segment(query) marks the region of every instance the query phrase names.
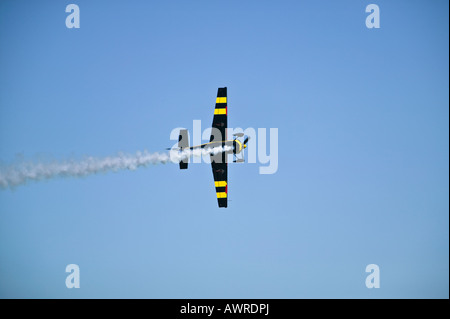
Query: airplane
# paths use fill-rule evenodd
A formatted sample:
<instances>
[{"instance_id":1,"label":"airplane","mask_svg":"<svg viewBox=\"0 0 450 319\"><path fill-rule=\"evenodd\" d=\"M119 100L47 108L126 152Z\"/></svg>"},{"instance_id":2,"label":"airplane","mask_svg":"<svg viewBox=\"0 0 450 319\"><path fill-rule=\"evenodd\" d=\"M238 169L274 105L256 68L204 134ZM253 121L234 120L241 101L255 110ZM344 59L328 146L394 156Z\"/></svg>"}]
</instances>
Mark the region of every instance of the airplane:
<instances>
[{"instance_id":1,"label":"airplane","mask_svg":"<svg viewBox=\"0 0 450 319\"><path fill-rule=\"evenodd\" d=\"M189 147L188 136L188 130L182 129L179 134L178 145L178 149L182 150L209 149L216 147L222 147L230 149L216 154L211 153L211 163L217 199L219 207L227 208L228 196L228 180L227 175L228 171L227 154L233 154L234 158L233 162L238 163L244 162L244 156L236 156L246 149L249 137L246 137L243 142L237 138L244 137L243 133L234 134L234 140L227 140L227 118L228 114L227 103L227 87L218 88L218 89L211 131L210 142L203 144ZM188 158L179 163L180 169L188 169Z\"/></svg>"}]
</instances>

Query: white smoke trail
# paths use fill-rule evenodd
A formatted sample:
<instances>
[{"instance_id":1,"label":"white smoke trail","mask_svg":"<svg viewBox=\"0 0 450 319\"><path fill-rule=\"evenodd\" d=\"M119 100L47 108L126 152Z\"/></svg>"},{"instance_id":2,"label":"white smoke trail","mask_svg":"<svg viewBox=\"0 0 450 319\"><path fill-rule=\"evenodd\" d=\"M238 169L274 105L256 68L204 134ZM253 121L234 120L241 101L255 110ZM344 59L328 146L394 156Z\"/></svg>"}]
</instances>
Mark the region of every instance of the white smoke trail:
<instances>
[{"instance_id":1,"label":"white smoke trail","mask_svg":"<svg viewBox=\"0 0 450 319\"><path fill-rule=\"evenodd\" d=\"M57 177L81 177L94 174L111 171L128 170L134 170L141 167L145 167L151 164L165 164L169 162L178 163L192 156L214 155L222 152L232 150L229 145L224 147L217 147L210 149L202 149L178 151L172 151L170 153L151 153L138 151L133 155L121 154L111 157L99 158L89 157L85 159L77 161L73 160L48 163L43 163L23 162L10 165L6 167L0 167L0 188L12 188L32 180L37 181L51 179Z\"/></svg>"}]
</instances>

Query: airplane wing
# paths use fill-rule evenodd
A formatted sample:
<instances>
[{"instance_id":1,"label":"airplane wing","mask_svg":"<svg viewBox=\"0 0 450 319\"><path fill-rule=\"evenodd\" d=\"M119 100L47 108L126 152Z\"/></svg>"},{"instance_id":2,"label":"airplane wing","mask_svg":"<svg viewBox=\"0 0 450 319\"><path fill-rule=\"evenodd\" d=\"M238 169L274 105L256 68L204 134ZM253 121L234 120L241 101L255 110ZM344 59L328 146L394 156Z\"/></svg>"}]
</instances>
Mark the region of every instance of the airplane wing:
<instances>
[{"instance_id":1,"label":"airplane wing","mask_svg":"<svg viewBox=\"0 0 450 319\"><path fill-rule=\"evenodd\" d=\"M227 177L227 163L213 163L212 161L212 168L217 198L219 207L227 207L227 198L228 192Z\"/></svg>"},{"instance_id":2,"label":"airplane wing","mask_svg":"<svg viewBox=\"0 0 450 319\"><path fill-rule=\"evenodd\" d=\"M218 89L211 133L210 142L227 141L227 87ZM225 152L222 152L211 157L211 162L215 185L218 202L219 207L227 207L227 195L228 191L227 184L227 175L228 165L226 160L227 156ZM222 147L226 144L223 142Z\"/></svg>"},{"instance_id":3,"label":"airplane wing","mask_svg":"<svg viewBox=\"0 0 450 319\"><path fill-rule=\"evenodd\" d=\"M213 121L212 126L212 130L210 138L210 142L217 141L223 141L227 139L226 133L227 127L227 87L223 88L219 88L218 90L215 107Z\"/></svg>"}]
</instances>

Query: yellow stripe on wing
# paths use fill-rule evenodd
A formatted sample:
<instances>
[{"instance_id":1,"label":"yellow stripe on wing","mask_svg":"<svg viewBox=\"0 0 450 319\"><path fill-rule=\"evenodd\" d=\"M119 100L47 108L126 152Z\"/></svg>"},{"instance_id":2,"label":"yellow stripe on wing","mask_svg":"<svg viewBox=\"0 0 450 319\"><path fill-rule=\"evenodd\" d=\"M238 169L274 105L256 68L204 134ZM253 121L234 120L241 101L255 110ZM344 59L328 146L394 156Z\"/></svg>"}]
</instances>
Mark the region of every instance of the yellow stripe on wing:
<instances>
[{"instance_id":1,"label":"yellow stripe on wing","mask_svg":"<svg viewBox=\"0 0 450 319\"><path fill-rule=\"evenodd\" d=\"M227 198L227 193L225 192L217 192L217 198Z\"/></svg>"},{"instance_id":2,"label":"yellow stripe on wing","mask_svg":"<svg viewBox=\"0 0 450 319\"><path fill-rule=\"evenodd\" d=\"M214 112L215 115L219 115L226 114L226 108L216 108Z\"/></svg>"},{"instance_id":3,"label":"yellow stripe on wing","mask_svg":"<svg viewBox=\"0 0 450 319\"><path fill-rule=\"evenodd\" d=\"M227 182L225 181L215 181L215 187L223 187L227 186Z\"/></svg>"},{"instance_id":4,"label":"yellow stripe on wing","mask_svg":"<svg viewBox=\"0 0 450 319\"><path fill-rule=\"evenodd\" d=\"M219 103L227 103L227 97L217 97L216 100L216 104Z\"/></svg>"}]
</instances>

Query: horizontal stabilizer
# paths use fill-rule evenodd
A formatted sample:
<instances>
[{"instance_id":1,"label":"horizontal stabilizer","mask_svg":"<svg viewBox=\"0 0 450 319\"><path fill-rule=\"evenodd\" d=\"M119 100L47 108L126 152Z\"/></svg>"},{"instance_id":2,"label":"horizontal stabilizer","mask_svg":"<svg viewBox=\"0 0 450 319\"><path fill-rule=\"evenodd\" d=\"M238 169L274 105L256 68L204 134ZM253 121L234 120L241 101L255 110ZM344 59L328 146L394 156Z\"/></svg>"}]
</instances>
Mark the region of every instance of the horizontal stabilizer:
<instances>
[{"instance_id":1,"label":"horizontal stabilizer","mask_svg":"<svg viewBox=\"0 0 450 319\"><path fill-rule=\"evenodd\" d=\"M181 129L179 135L178 144L178 148L182 151L187 148L189 148L188 132L189 131L185 129ZM188 168L188 164L189 158L186 158L179 163L180 169L186 169Z\"/></svg>"}]
</instances>

